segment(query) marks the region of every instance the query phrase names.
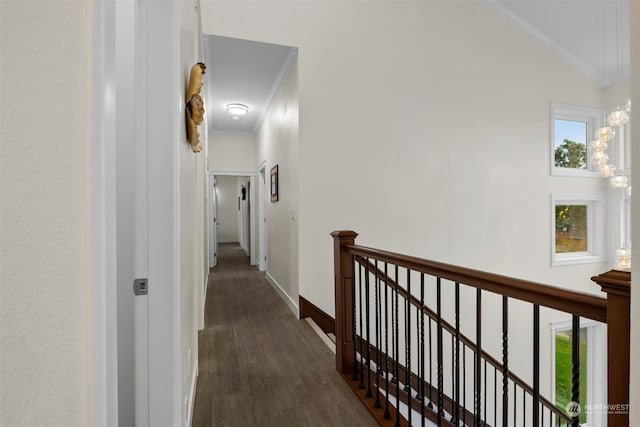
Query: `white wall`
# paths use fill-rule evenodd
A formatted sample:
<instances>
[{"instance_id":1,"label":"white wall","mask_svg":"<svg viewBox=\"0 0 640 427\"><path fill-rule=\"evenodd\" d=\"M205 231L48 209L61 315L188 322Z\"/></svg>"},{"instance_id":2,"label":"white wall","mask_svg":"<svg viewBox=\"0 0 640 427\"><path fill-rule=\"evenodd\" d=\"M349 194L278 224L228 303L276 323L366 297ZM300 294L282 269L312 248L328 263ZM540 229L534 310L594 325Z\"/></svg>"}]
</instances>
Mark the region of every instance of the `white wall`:
<instances>
[{"instance_id":1,"label":"white wall","mask_svg":"<svg viewBox=\"0 0 640 427\"><path fill-rule=\"evenodd\" d=\"M91 358L93 313L90 281L93 274L90 195L91 172L88 168L91 145L91 133L90 50L90 6L83 2L39 2L1 1L0 6L0 192L0 379L0 423L4 426L85 426L95 424L90 403L100 384L93 385Z\"/></svg>"},{"instance_id":2,"label":"white wall","mask_svg":"<svg viewBox=\"0 0 640 427\"><path fill-rule=\"evenodd\" d=\"M207 177L205 162L206 151L194 153L186 137L184 102L177 112L179 125L177 153L179 175L178 180L179 186L180 258L181 262L179 288L182 293L181 297L180 318L181 342L180 387L179 402L182 407L180 425L189 426L194 402L198 360L198 340L199 316L197 311L202 309L203 283L207 278L203 277L205 241L207 237L206 228L204 188ZM180 43L179 84L181 99L185 101L185 94L191 70L195 63L204 61L201 46L201 34L199 26L199 13L196 0L180 2ZM199 130L202 146L206 145L204 128L201 124ZM187 408L183 407L186 400Z\"/></svg>"},{"instance_id":3,"label":"white wall","mask_svg":"<svg viewBox=\"0 0 640 427\"><path fill-rule=\"evenodd\" d=\"M206 2L203 6L203 32L300 47L300 85L300 257L301 293L328 312L333 313L331 243L328 233L335 229L353 228L361 234L360 243L590 291L598 289L587 278L602 269L602 265L550 268L550 192L601 192L602 182L549 176L549 105L552 101L599 107L602 93L595 84L515 26L487 4L466 2L374 3L243 2L242 6L227 2Z\"/></svg>"},{"instance_id":4,"label":"white wall","mask_svg":"<svg viewBox=\"0 0 640 427\"><path fill-rule=\"evenodd\" d=\"M209 169L216 172L236 172L255 173L255 162L256 140L254 136L246 136L215 134L210 135L209 158Z\"/></svg>"},{"instance_id":5,"label":"white wall","mask_svg":"<svg viewBox=\"0 0 640 427\"><path fill-rule=\"evenodd\" d=\"M299 293L330 314L334 312L331 230L352 229L360 233L359 243L446 262L598 294L600 289L589 278L606 270L605 263L550 267L551 235L550 194L602 194L603 180L549 176L549 110L551 102L597 107L603 107L603 93L595 83L484 2L248 2L238 3L210 1L203 4L203 31L207 33L298 47L300 118L298 166L299 198ZM515 336L512 348L521 352L511 358L523 364L514 368L528 372L531 344ZM543 313L542 354L550 352L549 322L563 316ZM512 310L514 324L530 325L530 311ZM498 327L489 329L485 342L500 342ZM485 324L493 324L496 310L487 308ZM544 377L542 387L549 390L550 376ZM258 149L257 164L264 157Z\"/></svg>"},{"instance_id":6,"label":"white wall","mask_svg":"<svg viewBox=\"0 0 640 427\"><path fill-rule=\"evenodd\" d=\"M276 93L257 133L256 170L262 163L266 165L267 198L266 211L268 243L267 252L267 274L286 295L285 300L291 308L297 310L299 290L298 264L298 172L298 70L295 63ZM279 182L279 201L271 202L270 169L278 164Z\"/></svg>"},{"instance_id":7,"label":"white wall","mask_svg":"<svg viewBox=\"0 0 640 427\"><path fill-rule=\"evenodd\" d=\"M238 177L234 176L216 176L218 195L218 220L217 224L218 238L219 243L239 242L240 234L239 230L238 189Z\"/></svg>"}]
</instances>

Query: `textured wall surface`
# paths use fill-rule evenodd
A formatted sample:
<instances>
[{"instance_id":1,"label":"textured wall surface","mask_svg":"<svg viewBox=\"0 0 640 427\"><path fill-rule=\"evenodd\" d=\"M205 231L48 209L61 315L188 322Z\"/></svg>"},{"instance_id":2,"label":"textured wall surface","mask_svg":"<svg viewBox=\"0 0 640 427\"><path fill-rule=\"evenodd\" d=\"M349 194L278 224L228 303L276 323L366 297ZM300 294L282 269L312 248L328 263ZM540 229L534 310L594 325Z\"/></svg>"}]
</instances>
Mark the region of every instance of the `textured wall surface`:
<instances>
[{"instance_id":1,"label":"textured wall surface","mask_svg":"<svg viewBox=\"0 0 640 427\"><path fill-rule=\"evenodd\" d=\"M58 426L81 427L89 424L88 389L89 349L87 301L89 260L87 182L86 160L89 130L88 79L88 9L83 2L37 2L1 1L0 6L0 193L0 425L5 426Z\"/></svg>"}]
</instances>

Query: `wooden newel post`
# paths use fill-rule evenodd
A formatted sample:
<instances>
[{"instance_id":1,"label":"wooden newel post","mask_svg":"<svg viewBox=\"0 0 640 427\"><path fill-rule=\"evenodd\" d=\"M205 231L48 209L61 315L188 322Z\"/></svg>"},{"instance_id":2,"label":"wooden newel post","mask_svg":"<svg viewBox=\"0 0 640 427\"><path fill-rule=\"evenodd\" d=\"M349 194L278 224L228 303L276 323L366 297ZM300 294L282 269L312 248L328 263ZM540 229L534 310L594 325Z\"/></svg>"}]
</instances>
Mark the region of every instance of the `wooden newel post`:
<instances>
[{"instance_id":1,"label":"wooden newel post","mask_svg":"<svg viewBox=\"0 0 640 427\"><path fill-rule=\"evenodd\" d=\"M354 368L353 339L354 306L353 295L354 284L353 275L353 260L351 255L345 250L344 245L354 245L357 233L350 231L336 231L330 234L334 237L334 260L335 282L335 323L336 345L336 370L342 374L347 374L353 372Z\"/></svg>"},{"instance_id":2,"label":"wooden newel post","mask_svg":"<svg viewBox=\"0 0 640 427\"><path fill-rule=\"evenodd\" d=\"M607 322L608 386L608 427L629 427L629 392L630 370L630 287L631 277L629 272L625 272L613 270L591 278L601 286L603 292L607 292Z\"/></svg>"}]
</instances>

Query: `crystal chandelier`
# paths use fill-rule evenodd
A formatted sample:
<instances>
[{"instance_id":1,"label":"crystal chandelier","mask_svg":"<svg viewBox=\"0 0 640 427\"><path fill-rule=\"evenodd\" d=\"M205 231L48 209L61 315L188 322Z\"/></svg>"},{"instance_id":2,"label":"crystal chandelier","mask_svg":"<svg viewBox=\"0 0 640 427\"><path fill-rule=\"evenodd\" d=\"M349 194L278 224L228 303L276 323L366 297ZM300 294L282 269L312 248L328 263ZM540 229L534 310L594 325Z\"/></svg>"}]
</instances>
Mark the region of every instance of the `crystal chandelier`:
<instances>
[{"instance_id":1,"label":"crystal chandelier","mask_svg":"<svg viewBox=\"0 0 640 427\"><path fill-rule=\"evenodd\" d=\"M591 142L589 146L591 153L591 164L595 166L603 178L607 179L614 192L614 198L616 205L615 209L618 215L617 228L617 242L618 248L615 253L614 270L629 270L631 266L631 221L630 200L631 196L630 173L630 146L628 122L631 109L631 102L629 98L624 107L618 107L608 115L605 125L598 130L597 139Z\"/></svg>"}]
</instances>

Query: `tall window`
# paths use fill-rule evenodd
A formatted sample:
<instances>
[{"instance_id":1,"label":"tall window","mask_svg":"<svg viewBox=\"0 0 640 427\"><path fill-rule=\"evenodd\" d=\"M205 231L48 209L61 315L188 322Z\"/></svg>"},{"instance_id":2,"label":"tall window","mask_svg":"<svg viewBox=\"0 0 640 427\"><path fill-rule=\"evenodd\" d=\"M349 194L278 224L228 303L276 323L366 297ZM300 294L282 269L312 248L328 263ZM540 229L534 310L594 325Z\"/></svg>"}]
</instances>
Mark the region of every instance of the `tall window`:
<instances>
[{"instance_id":1,"label":"tall window","mask_svg":"<svg viewBox=\"0 0 640 427\"><path fill-rule=\"evenodd\" d=\"M594 138L602 112L598 109L553 103L551 107L551 174L556 175L581 176L599 176L590 168L588 143Z\"/></svg>"},{"instance_id":2,"label":"tall window","mask_svg":"<svg viewBox=\"0 0 640 427\"><path fill-rule=\"evenodd\" d=\"M560 330L555 332L555 404L562 412L572 400L572 341L571 330ZM588 342L588 334L587 328L580 328L579 361L579 402L581 410L579 417L580 423L585 423L587 419L586 405L587 401L588 373L588 354L587 350Z\"/></svg>"},{"instance_id":3,"label":"tall window","mask_svg":"<svg viewBox=\"0 0 640 427\"><path fill-rule=\"evenodd\" d=\"M579 334L579 395L578 402L580 406L579 420L581 425L597 426L606 425L606 377L606 333L606 325L590 320L582 319ZM552 401L561 411L565 412L569 403L573 401L572 378L573 374L572 353L572 334L570 321L551 322L552 376Z\"/></svg>"}]
</instances>

